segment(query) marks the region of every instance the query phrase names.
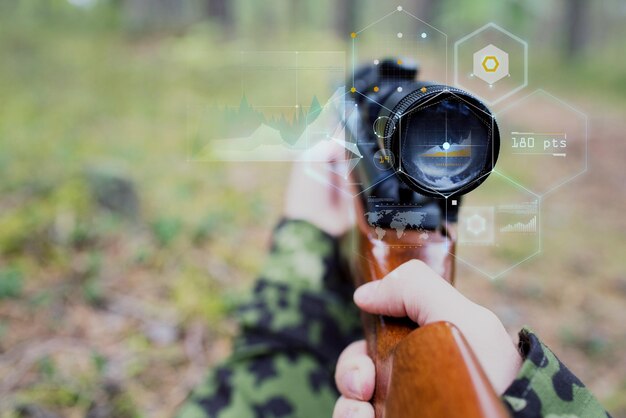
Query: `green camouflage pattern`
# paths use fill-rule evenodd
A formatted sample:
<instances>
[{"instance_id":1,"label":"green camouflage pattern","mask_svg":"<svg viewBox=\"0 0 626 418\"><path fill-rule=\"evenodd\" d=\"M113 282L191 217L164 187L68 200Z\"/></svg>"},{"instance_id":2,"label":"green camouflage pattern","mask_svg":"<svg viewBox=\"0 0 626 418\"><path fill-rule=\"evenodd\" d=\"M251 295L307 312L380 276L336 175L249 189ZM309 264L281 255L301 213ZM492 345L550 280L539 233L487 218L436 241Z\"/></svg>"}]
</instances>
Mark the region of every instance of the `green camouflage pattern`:
<instances>
[{"instance_id":1,"label":"green camouflage pattern","mask_svg":"<svg viewBox=\"0 0 626 418\"><path fill-rule=\"evenodd\" d=\"M234 345L234 352L228 360L210 372L204 382L195 389L178 413L178 418L279 418L283 417L312 418L331 417L335 401L339 395L334 383L334 367L340 352L351 342L362 338L359 313L352 301L353 288L347 280L349 274L341 258L337 241L304 221L283 221L276 229L268 259L250 297L243 303L238 312L241 331ZM608 416L593 396L537 338L533 333L525 329L520 334L525 361L518 377L502 397L514 417L588 418Z\"/></svg>"},{"instance_id":2,"label":"green camouflage pattern","mask_svg":"<svg viewBox=\"0 0 626 418\"><path fill-rule=\"evenodd\" d=\"M238 315L241 331L235 342L233 355L223 364L212 371L204 382L195 389L178 414L178 418L212 417L227 418L330 417L336 400L339 395L334 383L334 367L341 350L352 341L362 338L359 313L352 301L353 288L347 279L349 275L341 259L338 242L308 223L300 221L284 221L277 227L267 261L249 299L239 308Z\"/></svg>"},{"instance_id":3,"label":"green camouflage pattern","mask_svg":"<svg viewBox=\"0 0 626 418\"><path fill-rule=\"evenodd\" d=\"M525 327L520 333L520 349L525 359L516 379L503 395L505 402L509 407L514 417L589 418L605 418L609 415L585 386L554 354L548 347L541 343L535 334Z\"/></svg>"}]
</instances>

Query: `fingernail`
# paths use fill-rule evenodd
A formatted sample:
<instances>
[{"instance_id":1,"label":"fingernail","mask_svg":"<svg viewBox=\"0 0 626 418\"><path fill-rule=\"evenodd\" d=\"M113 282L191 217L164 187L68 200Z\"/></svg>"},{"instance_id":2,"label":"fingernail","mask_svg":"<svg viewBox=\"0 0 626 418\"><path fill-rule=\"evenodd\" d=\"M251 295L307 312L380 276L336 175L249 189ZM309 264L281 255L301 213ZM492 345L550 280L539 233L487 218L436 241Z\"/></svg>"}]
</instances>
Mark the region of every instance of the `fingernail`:
<instances>
[{"instance_id":1,"label":"fingernail","mask_svg":"<svg viewBox=\"0 0 626 418\"><path fill-rule=\"evenodd\" d=\"M374 298L378 285L377 281L373 281L375 282L370 282L363 285L356 289L354 296L354 301L358 304L362 304L370 302Z\"/></svg>"},{"instance_id":2,"label":"fingernail","mask_svg":"<svg viewBox=\"0 0 626 418\"><path fill-rule=\"evenodd\" d=\"M347 372L347 386L351 393L354 395L360 396L361 392L361 384L360 373L357 369Z\"/></svg>"}]
</instances>

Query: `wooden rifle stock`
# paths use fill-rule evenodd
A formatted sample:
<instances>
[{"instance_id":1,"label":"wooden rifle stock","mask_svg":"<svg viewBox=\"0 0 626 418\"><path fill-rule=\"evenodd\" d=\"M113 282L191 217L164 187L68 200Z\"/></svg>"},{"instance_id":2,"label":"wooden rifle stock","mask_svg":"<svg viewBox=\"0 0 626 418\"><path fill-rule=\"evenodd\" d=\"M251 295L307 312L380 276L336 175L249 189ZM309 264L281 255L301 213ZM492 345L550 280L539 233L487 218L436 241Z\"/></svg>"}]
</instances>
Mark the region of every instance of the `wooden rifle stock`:
<instances>
[{"instance_id":1,"label":"wooden rifle stock","mask_svg":"<svg viewBox=\"0 0 626 418\"><path fill-rule=\"evenodd\" d=\"M476 418L503 418L509 415L461 332L452 324L445 322L434 323L420 328L407 318L398 319L376 315L363 314L363 324L369 352L374 361L376 369L376 381L373 403L377 418L448 418L453 417ZM451 226L425 234L420 231L408 230L399 238L394 230L387 231L384 242L377 238L363 216L362 208L357 207L358 257L354 258L353 275L357 285L370 281L380 279L405 262L414 259L422 260L448 281L454 285L454 267L455 233Z\"/></svg>"}]
</instances>

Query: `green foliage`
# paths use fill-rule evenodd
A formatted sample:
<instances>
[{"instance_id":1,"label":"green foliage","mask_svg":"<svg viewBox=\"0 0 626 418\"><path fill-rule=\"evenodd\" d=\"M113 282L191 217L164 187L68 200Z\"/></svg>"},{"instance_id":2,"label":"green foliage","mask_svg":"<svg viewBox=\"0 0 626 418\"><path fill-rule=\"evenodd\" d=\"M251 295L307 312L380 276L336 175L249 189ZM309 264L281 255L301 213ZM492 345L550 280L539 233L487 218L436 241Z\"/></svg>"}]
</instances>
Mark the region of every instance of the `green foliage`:
<instances>
[{"instance_id":1,"label":"green foliage","mask_svg":"<svg viewBox=\"0 0 626 418\"><path fill-rule=\"evenodd\" d=\"M192 239L193 239L194 244L199 246L204 244L219 228L219 222L216 217L207 217L200 222L195 231Z\"/></svg>"},{"instance_id":2,"label":"green foliage","mask_svg":"<svg viewBox=\"0 0 626 418\"><path fill-rule=\"evenodd\" d=\"M107 358L102 355L96 351L93 351L91 357L92 362L97 371L98 375L102 375L105 369L107 362Z\"/></svg>"},{"instance_id":3,"label":"green foliage","mask_svg":"<svg viewBox=\"0 0 626 418\"><path fill-rule=\"evenodd\" d=\"M223 293L217 284L202 272L192 268L188 268L172 285L172 296L180 310L187 317L200 316L211 323L223 316L227 307L226 300L222 297Z\"/></svg>"},{"instance_id":4,"label":"green foliage","mask_svg":"<svg viewBox=\"0 0 626 418\"><path fill-rule=\"evenodd\" d=\"M29 253L37 257L40 262L46 261L48 257L52 256L53 246L57 244L65 244L70 241L75 241L77 234L77 221L85 218L89 213L91 208L89 199L82 181L78 179L63 179L57 187L32 193L16 194L16 198L22 203L6 211L0 219L0 254Z\"/></svg>"},{"instance_id":5,"label":"green foliage","mask_svg":"<svg viewBox=\"0 0 626 418\"><path fill-rule=\"evenodd\" d=\"M23 277L21 271L14 269L7 269L3 270L0 270L0 299L11 298L19 297L22 293L23 287Z\"/></svg>"},{"instance_id":6,"label":"green foliage","mask_svg":"<svg viewBox=\"0 0 626 418\"><path fill-rule=\"evenodd\" d=\"M39 360L37 365L39 372L44 378L49 379L54 378L56 371L56 367L53 359L49 356L45 356Z\"/></svg>"},{"instance_id":7,"label":"green foliage","mask_svg":"<svg viewBox=\"0 0 626 418\"><path fill-rule=\"evenodd\" d=\"M166 217L164 218L160 218L154 221L151 225L153 234L159 245L166 247L170 245L179 235L182 231L182 221L177 218Z\"/></svg>"},{"instance_id":8,"label":"green foliage","mask_svg":"<svg viewBox=\"0 0 626 418\"><path fill-rule=\"evenodd\" d=\"M30 305L35 308L39 308L48 307L53 300L54 296L48 289L44 289L33 295L29 301Z\"/></svg>"},{"instance_id":9,"label":"green foliage","mask_svg":"<svg viewBox=\"0 0 626 418\"><path fill-rule=\"evenodd\" d=\"M88 303L93 306L99 306L103 305L104 299L104 292L101 285L100 281L95 277L90 277L83 283L83 294L87 302Z\"/></svg>"},{"instance_id":10,"label":"green foliage","mask_svg":"<svg viewBox=\"0 0 626 418\"><path fill-rule=\"evenodd\" d=\"M65 384L59 384L60 382L56 381L54 382L47 382L36 385L24 393L24 398L42 405L53 405L57 407L73 407L80 403L85 402L84 397L85 393L78 388Z\"/></svg>"},{"instance_id":11,"label":"green foliage","mask_svg":"<svg viewBox=\"0 0 626 418\"><path fill-rule=\"evenodd\" d=\"M607 339L602 336L589 331L585 332L569 327L563 327L560 332L560 339L567 345L575 347L579 349L590 357L598 357L607 353L607 350L610 348Z\"/></svg>"}]
</instances>

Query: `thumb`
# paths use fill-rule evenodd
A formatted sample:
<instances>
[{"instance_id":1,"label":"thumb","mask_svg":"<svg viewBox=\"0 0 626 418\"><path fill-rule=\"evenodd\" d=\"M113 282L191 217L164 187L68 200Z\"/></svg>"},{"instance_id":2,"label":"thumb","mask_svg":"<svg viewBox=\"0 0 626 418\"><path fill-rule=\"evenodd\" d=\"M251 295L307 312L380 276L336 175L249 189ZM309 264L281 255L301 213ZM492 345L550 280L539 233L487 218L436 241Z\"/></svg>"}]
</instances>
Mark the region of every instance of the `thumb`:
<instances>
[{"instance_id":1,"label":"thumb","mask_svg":"<svg viewBox=\"0 0 626 418\"><path fill-rule=\"evenodd\" d=\"M370 313L391 316L407 316L421 326L440 321L448 321L457 326L465 336L499 395L504 392L514 379L521 366L521 357L512 341L499 319L489 310L470 301L425 264L415 260L401 265L384 278L361 286L354 294L355 303L363 310Z\"/></svg>"},{"instance_id":2,"label":"thumb","mask_svg":"<svg viewBox=\"0 0 626 418\"><path fill-rule=\"evenodd\" d=\"M421 326L441 320L449 320L460 315L474 304L466 298L422 261L412 260L401 265L381 280L377 280L363 285L357 289L354 295L354 301L363 311L374 314L398 317L408 317Z\"/></svg>"}]
</instances>

